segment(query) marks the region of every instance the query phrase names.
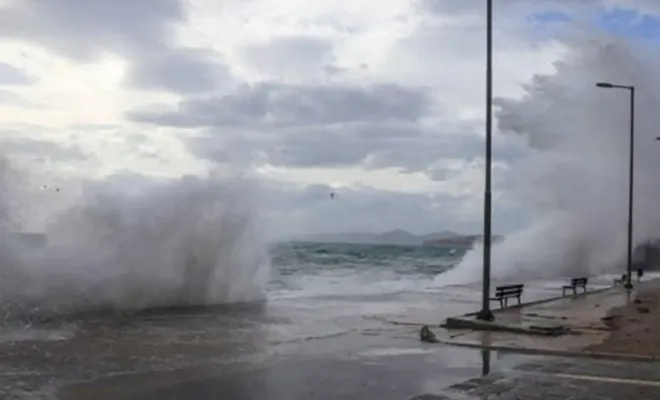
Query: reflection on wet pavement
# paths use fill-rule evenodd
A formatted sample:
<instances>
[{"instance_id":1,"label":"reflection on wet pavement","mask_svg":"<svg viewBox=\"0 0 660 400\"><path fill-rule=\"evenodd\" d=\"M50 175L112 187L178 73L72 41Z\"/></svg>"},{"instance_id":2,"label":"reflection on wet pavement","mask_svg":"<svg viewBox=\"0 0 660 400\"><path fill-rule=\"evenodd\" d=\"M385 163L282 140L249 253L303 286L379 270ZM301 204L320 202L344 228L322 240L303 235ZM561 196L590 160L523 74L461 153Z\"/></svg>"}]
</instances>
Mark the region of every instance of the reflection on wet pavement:
<instances>
[{"instance_id":1,"label":"reflection on wet pavement","mask_svg":"<svg viewBox=\"0 0 660 400\"><path fill-rule=\"evenodd\" d=\"M3 327L0 343L3 361L0 365L0 398L89 399L167 399L210 398L294 400L315 397L325 399L410 399L424 395L426 399L446 397L456 399L492 392L491 386L511 381L510 389L525 382L525 370L517 367L534 359L517 355L419 343L417 321L441 320L442 316L472 308L469 303L452 303L439 296L432 302L426 295L421 303L415 298L374 317L371 307L341 300L321 304L280 302L261 309L154 315L145 315L128 319L101 318L33 326L26 330L20 327ZM455 384L473 382L469 390L457 390ZM412 324L392 324L403 317Z\"/></svg>"},{"instance_id":2,"label":"reflection on wet pavement","mask_svg":"<svg viewBox=\"0 0 660 400\"><path fill-rule=\"evenodd\" d=\"M587 400L604 400L635 399L648 400L660 398L660 362L635 362L534 356L520 359L518 364L511 368L471 379L449 387L448 392L461 396L466 399L511 400L527 399L532 400L574 399ZM484 371L489 369L484 363Z\"/></svg>"}]
</instances>

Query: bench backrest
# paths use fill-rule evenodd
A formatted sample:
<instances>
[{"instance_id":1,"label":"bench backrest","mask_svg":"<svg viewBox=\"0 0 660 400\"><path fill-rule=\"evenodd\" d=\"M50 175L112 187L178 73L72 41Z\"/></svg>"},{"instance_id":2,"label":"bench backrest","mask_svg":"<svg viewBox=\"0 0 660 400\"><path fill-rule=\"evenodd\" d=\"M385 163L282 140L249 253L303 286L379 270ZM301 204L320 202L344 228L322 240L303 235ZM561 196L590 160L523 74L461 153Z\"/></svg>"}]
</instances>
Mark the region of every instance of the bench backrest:
<instances>
[{"instance_id":1,"label":"bench backrest","mask_svg":"<svg viewBox=\"0 0 660 400\"><path fill-rule=\"evenodd\" d=\"M498 286L496 289L496 296L515 295L522 293L524 285L522 284L515 284L517 285Z\"/></svg>"},{"instance_id":2,"label":"bench backrest","mask_svg":"<svg viewBox=\"0 0 660 400\"><path fill-rule=\"evenodd\" d=\"M573 286L582 285L586 285L588 281L588 278L584 277L580 278L573 278L571 281L571 285Z\"/></svg>"}]
</instances>

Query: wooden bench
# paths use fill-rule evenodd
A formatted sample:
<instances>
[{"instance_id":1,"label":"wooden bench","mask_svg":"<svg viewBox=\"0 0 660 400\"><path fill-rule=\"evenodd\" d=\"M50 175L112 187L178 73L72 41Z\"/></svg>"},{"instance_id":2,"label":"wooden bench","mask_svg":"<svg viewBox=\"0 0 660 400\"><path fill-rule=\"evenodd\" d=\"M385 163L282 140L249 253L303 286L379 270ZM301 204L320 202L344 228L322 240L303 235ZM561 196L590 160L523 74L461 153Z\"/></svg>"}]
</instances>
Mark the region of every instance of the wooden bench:
<instances>
[{"instance_id":1,"label":"wooden bench","mask_svg":"<svg viewBox=\"0 0 660 400\"><path fill-rule=\"evenodd\" d=\"M489 299L492 301L499 301L501 309L507 306L509 298L517 298L519 306L521 303L521 296L523 292L524 284L515 284L517 285L498 286L496 289L495 296Z\"/></svg>"},{"instance_id":2,"label":"wooden bench","mask_svg":"<svg viewBox=\"0 0 660 400\"><path fill-rule=\"evenodd\" d=\"M580 277L582 278L575 278L571 279L571 281L570 285L566 285L562 287L562 296L565 296L567 290L571 289L572 290L574 295L577 294L577 288L579 287L583 288L583 291L586 292L586 287L588 282L588 278L584 277Z\"/></svg>"}]
</instances>

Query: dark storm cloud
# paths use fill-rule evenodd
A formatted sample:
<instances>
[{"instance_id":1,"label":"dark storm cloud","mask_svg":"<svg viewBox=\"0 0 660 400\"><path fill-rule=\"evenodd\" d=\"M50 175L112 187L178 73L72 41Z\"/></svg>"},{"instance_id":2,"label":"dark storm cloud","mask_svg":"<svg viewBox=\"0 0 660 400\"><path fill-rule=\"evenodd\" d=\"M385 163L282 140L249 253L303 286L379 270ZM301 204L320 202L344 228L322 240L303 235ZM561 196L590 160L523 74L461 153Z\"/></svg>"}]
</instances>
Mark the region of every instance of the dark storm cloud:
<instances>
[{"instance_id":1,"label":"dark storm cloud","mask_svg":"<svg viewBox=\"0 0 660 400\"><path fill-rule=\"evenodd\" d=\"M387 120L417 120L427 112L430 106L429 100L424 92L395 85L349 86L293 85L269 83L266 84L245 85L235 92L226 96L183 100L175 110L134 110L128 114L129 118L141 122L147 122L164 126L196 128L239 126L249 127L264 126L295 126Z\"/></svg>"},{"instance_id":2,"label":"dark storm cloud","mask_svg":"<svg viewBox=\"0 0 660 400\"><path fill-rule=\"evenodd\" d=\"M200 128L206 133L188 140L191 151L200 157L220 162L241 160L246 164L264 162L273 165L293 167L333 167L358 165L371 169L397 167L410 172L425 171L430 163L443 158L466 158L480 157L483 153L483 139L469 123L449 122L449 118L441 118L430 128L422 127L423 120L438 112L424 91L392 85L358 86L314 86L271 84L262 84L253 86L245 86L236 92L224 97L183 100L176 109L168 110L155 108L131 111L128 116L136 121L181 128ZM516 157L519 149L510 149L500 140L496 146L498 157Z\"/></svg>"},{"instance_id":3,"label":"dark storm cloud","mask_svg":"<svg viewBox=\"0 0 660 400\"><path fill-rule=\"evenodd\" d=\"M173 24L183 22L186 16L180 0L156 0L146 1L124 0L102 1L70 0L45 1L41 0L20 0L0 11L0 35L21 38L36 42L68 57L85 60L98 55L109 49L123 53L127 50L144 49L152 47L159 47L168 42L172 33Z\"/></svg>"},{"instance_id":4,"label":"dark storm cloud","mask_svg":"<svg viewBox=\"0 0 660 400\"><path fill-rule=\"evenodd\" d=\"M591 7L608 2L601 0L535 0L532 2L528 0L509 0L505 1L493 1L493 12L504 15L513 13L544 12L551 10L555 11L572 10L581 7ZM486 2L481 0L463 0L459 1L451 0L419 0L417 4L420 11L433 15L452 16L462 16L480 14L485 14L486 10Z\"/></svg>"},{"instance_id":5,"label":"dark storm cloud","mask_svg":"<svg viewBox=\"0 0 660 400\"><path fill-rule=\"evenodd\" d=\"M192 151L200 156L218 161L230 159L252 159L258 156L263 161L276 165L303 167L322 166L339 166L359 164L371 152L396 146L412 138L420 138L419 120L431 112L432 102L424 91L392 85L352 86L326 86L267 84L244 86L235 93L221 97L182 101L176 110L135 110L128 115L132 120L168 126L205 129L208 135L189 140Z\"/></svg>"},{"instance_id":6,"label":"dark storm cloud","mask_svg":"<svg viewBox=\"0 0 660 400\"><path fill-rule=\"evenodd\" d=\"M358 166L366 169L399 168L404 172L425 172L433 179L443 180L438 169L445 165L442 160L471 162L482 157L484 152L483 136L467 127L447 125L443 128L423 129L416 123L404 122L399 124L360 123L277 129L265 131L245 131L223 130L198 137L188 139L189 148L197 156L219 162L235 162L239 160L249 163L266 163L279 166L304 168L309 167L335 167ZM517 137L502 137L498 135L494 141L494 156L496 160L513 161L526 153L524 140ZM431 169L430 164L439 164Z\"/></svg>"},{"instance_id":7,"label":"dark storm cloud","mask_svg":"<svg viewBox=\"0 0 660 400\"><path fill-rule=\"evenodd\" d=\"M375 123L354 123L350 124L273 129L264 132L250 131L241 133L221 131L225 134L214 133L189 140L190 150L201 157L216 161L225 162L238 159L266 162L273 165L296 167L334 167L360 164L370 152L395 145L419 134L414 126L391 126Z\"/></svg>"},{"instance_id":8,"label":"dark storm cloud","mask_svg":"<svg viewBox=\"0 0 660 400\"><path fill-rule=\"evenodd\" d=\"M165 89L179 93L188 94L201 93L228 83L232 80L228 68L222 62L219 56L209 51L198 49L175 48L177 49L162 49L157 51L145 52L138 56L138 62L134 63L130 71L127 82L136 88L145 89Z\"/></svg>"},{"instance_id":9,"label":"dark storm cloud","mask_svg":"<svg viewBox=\"0 0 660 400\"><path fill-rule=\"evenodd\" d=\"M80 61L91 61L106 52L113 52L127 59L132 65L127 81L139 88L168 90L186 93L213 89L224 77L223 64L200 52L177 48L172 42L175 28L186 20L186 11L181 0L152 0L148 1L122 0L103 1L71 0L42 1L37 0L20 0L0 9L0 36L22 39L44 47L63 56ZM218 71L218 77L213 76L212 71ZM179 73L187 68L188 74Z\"/></svg>"}]
</instances>

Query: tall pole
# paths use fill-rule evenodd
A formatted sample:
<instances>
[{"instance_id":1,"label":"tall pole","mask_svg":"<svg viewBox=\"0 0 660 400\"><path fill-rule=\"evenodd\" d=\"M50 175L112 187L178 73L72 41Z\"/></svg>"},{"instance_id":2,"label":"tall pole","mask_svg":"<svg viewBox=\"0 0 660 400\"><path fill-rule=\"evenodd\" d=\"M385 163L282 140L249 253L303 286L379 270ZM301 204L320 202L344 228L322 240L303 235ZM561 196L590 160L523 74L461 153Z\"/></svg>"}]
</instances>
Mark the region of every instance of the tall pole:
<instances>
[{"instance_id":1,"label":"tall pole","mask_svg":"<svg viewBox=\"0 0 660 400\"><path fill-rule=\"evenodd\" d=\"M634 136L635 105L635 90L634 86L630 86L630 134L629 157L629 180L628 203L628 219L627 242L627 280L624 287L629 290L633 288L632 283L632 267L633 245L633 219L634 167L635 140Z\"/></svg>"},{"instance_id":2,"label":"tall pole","mask_svg":"<svg viewBox=\"0 0 660 400\"><path fill-rule=\"evenodd\" d=\"M484 201L483 258L483 279L482 308L477 317L479 320L490 321L494 320L494 316L490 308L490 303L491 249L491 233L492 229L491 224L492 213L491 194L491 175L492 153L492 0L487 0L486 47L486 100L485 141L485 178Z\"/></svg>"},{"instance_id":3,"label":"tall pole","mask_svg":"<svg viewBox=\"0 0 660 400\"><path fill-rule=\"evenodd\" d=\"M633 245L633 221L634 191L634 176L635 132L635 87L631 85L620 85L607 82L597 82L596 86L601 88L612 89L624 89L629 91L630 95L630 111L629 154L629 177L628 200L628 212L627 235L627 267L626 280L623 286L629 290L633 288L632 281L632 267Z\"/></svg>"}]
</instances>

